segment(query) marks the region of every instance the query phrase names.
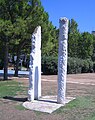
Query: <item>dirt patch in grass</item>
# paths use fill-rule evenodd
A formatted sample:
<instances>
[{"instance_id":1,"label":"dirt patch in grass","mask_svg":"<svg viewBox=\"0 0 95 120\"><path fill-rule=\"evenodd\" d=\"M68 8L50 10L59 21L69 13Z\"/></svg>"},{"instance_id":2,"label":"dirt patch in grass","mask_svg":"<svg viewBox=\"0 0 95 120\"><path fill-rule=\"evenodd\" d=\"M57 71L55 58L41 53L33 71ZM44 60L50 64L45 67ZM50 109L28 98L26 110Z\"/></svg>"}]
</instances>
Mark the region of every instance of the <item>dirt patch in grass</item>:
<instances>
[{"instance_id":1,"label":"dirt patch in grass","mask_svg":"<svg viewBox=\"0 0 95 120\"><path fill-rule=\"evenodd\" d=\"M82 74L68 75L67 78L67 89L66 96L75 97L76 97L76 100L73 101L68 104L64 107L62 107L53 113L51 114L44 113L27 110L25 109L21 106L24 101L25 101L27 97L28 83L28 78L13 78L11 77L10 79L15 81L18 85L20 85L24 88L23 91L20 92L18 88L18 92L16 92L16 97L15 95L13 96L10 95L5 98L4 97L4 96L0 98L0 120L94 120L95 118L95 79L95 75L94 73L88 74ZM57 76L42 76L42 95L57 95ZM15 87L11 84L12 87L14 88Z\"/></svg>"}]
</instances>

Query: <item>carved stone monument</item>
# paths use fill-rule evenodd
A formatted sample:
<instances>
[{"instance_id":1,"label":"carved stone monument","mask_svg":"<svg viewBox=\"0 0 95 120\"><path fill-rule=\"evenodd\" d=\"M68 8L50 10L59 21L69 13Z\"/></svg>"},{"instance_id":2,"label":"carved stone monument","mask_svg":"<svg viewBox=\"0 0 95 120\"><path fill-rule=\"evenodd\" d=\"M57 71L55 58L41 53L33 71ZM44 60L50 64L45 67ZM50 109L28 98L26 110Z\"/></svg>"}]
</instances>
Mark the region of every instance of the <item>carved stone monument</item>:
<instances>
[{"instance_id":1,"label":"carved stone monument","mask_svg":"<svg viewBox=\"0 0 95 120\"><path fill-rule=\"evenodd\" d=\"M30 62L29 69L30 67L29 80L29 84L28 97L28 101L24 102L23 105L26 108L30 110L34 110L42 112L52 113L54 111L72 100L76 99L74 98L65 96L66 92L66 84L67 66L67 48L68 30L68 19L64 17L60 19L59 37L59 42L58 65L58 93L57 97L55 96L41 96L41 27L39 26L36 28L32 36L32 47L30 57Z\"/></svg>"},{"instance_id":2,"label":"carved stone monument","mask_svg":"<svg viewBox=\"0 0 95 120\"><path fill-rule=\"evenodd\" d=\"M65 104L65 100L66 86L66 81L67 67L67 46L68 32L68 19L64 17L65 18L61 18L59 21L60 24L59 29L59 44L58 59L58 92L57 99L57 103L64 104Z\"/></svg>"},{"instance_id":3,"label":"carved stone monument","mask_svg":"<svg viewBox=\"0 0 95 120\"><path fill-rule=\"evenodd\" d=\"M32 47L30 56L30 60L29 69L30 67L29 76L29 86L28 95L28 99L29 101L33 101L34 99L38 100L41 95L41 28L39 25L34 31L34 33L32 35Z\"/></svg>"}]
</instances>

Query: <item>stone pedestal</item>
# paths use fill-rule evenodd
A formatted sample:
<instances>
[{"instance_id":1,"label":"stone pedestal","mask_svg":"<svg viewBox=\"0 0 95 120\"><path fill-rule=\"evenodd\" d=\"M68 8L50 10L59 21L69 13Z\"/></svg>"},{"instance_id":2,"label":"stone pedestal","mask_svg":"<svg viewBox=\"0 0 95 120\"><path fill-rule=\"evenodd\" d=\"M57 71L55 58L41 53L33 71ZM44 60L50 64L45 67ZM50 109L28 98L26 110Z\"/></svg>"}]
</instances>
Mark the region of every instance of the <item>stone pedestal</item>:
<instances>
[{"instance_id":1,"label":"stone pedestal","mask_svg":"<svg viewBox=\"0 0 95 120\"><path fill-rule=\"evenodd\" d=\"M29 66L30 70L29 75L29 86L28 95L28 99L29 101L33 101L35 98L36 100L40 98L38 97L41 97L41 28L39 25L35 30L33 34L32 35L32 47L30 57L30 62Z\"/></svg>"},{"instance_id":2,"label":"stone pedestal","mask_svg":"<svg viewBox=\"0 0 95 120\"><path fill-rule=\"evenodd\" d=\"M59 22L60 22L59 33L59 44L58 59L58 90L57 103L64 104L65 103L65 99L66 87L66 82L67 68L67 46L68 32L68 19L64 17L65 18L61 18Z\"/></svg>"}]
</instances>

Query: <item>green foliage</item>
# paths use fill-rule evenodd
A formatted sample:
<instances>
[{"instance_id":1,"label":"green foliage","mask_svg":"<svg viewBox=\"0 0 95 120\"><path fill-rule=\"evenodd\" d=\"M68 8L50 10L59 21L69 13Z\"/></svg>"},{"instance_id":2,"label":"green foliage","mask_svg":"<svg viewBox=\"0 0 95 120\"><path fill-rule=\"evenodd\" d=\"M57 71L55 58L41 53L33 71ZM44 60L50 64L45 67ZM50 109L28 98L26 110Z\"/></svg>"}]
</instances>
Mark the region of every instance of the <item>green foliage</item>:
<instances>
[{"instance_id":1,"label":"green foliage","mask_svg":"<svg viewBox=\"0 0 95 120\"><path fill-rule=\"evenodd\" d=\"M89 59L85 60L83 60L82 71L82 73L93 72L93 61L92 61Z\"/></svg>"},{"instance_id":2,"label":"green foliage","mask_svg":"<svg viewBox=\"0 0 95 120\"><path fill-rule=\"evenodd\" d=\"M57 67L58 59L57 57L49 56L43 56L42 59L42 70L43 74L50 74L54 75L57 74L58 70L58 65Z\"/></svg>"},{"instance_id":3,"label":"green foliage","mask_svg":"<svg viewBox=\"0 0 95 120\"><path fill-rule=\"evenodd\" d=\"M77 58L72 57L74 58L70 57L68 59L68 63L67 68L68 74L77 73L84 73L93 72L93 61L92 61L89 59L85 60Z\"/></svg>"},{"instance_id":4,"label":"green foliage","mask_svg":"<svg viewBox=\"0 0 95 120\"><path fill-rule=\"evenodd\" d=\"M11 22L12 21L0 19L0 41L1 39L4 43L5 42L9 41L11 36L12 36L13 32L13 26Z\"/></svg>"},{"instance_id":5,"label":"green foliage","mask_svg":"<svg viewBox=\"0 0 95 120\"><path fill-rule=\"evenodd\" d=\"M0 44L4 46L4 49L6 46L6 52L4 56L4 58L6 58L4 61L9 61L7 60L8 56L8 49L12 55L13 54L17 55L16 70L17 71L18 64L19 60L19 55L20 57L21 52L30 52L31 36L31 35L34 31L35 28L40 25L42 28L42 54L45 55L49 55L54 54L52 55L57 55L57 45L58 43L56 35L56 29L49 20L49 16L47 12L45 12L43 7L41 4L40 0L34 0L30 1L26 0L21 1L15 0L9 0L11 1L5 0L1 0L0 3L0 41L4 44ZM7 72L7 67L8 63L6 62L6 63L4 62L4 68L6 65L6 70ZM28 45L29 47L27 47ZM28 48L28 50L26 49ZM13 52L14 50L14 54ZM7 73L6 74L7 76Z\"/></svg>"},{"instance_id":6,"label":"green foliage","mask_svg":"<svg viewBox=\"0 0 95 120\"><path fill-rule=\"evenodd\" d=\"M71 57L68 58L67 68L67 72L68 74L77 73L81 73L82 67L82 60L77 58Z\"/></svg>"},{"instance_id":7,"label":"green foliage","mask_svg":"<svg viewBox=\"0 0 95 120\"><path fill-rule=\"evenodd\" d=\"M93 60L94 58L93 50L95 47L95 45L92 44L94 44L94 40L95 36L94 38L93 35L88 32L86 32L80 33L77 27L78 27L78 25L74 19L71 19L70 23L69 21L69 27L68 42L68 53L69 57L76 57L82 59L91 59L93 55Z\"/></svg>"},{"instance_id":8,"label":"green foliage","mask_svg":"<svg viewBox=\"0 0 95 120\"><path fill-rule=\"evenodd\" d=\"M69 55L68 62L68 73L80 73L93 72L93 66L95 47L94 41L95 37L91 34L87 32L80 33L78 29L77 30L78 25L72 18L71 21L69 23L69 29L68 44L68 57Z\"/></svg>"},{"instance_id":9,"label":"green foliage","mask_svg":"<svg viewBox=\"0 0 95 120\"><path fill-rule=\"evenodd\" d=\"M85 32L81 34L81 37L78 43L78 57L82 59L86 59L90 58L90 60L93 54L93 35L89 34L91 33Z\"/></svg>"},{"instance_id":10,"label":"green foliage","mask_svg":"<svg viewBox=\"0 0 95 120\"><path fill-rule=\"evenodd\" d=\"M95 61L95 35L93 35L93 51L92 60Z\"/></svg>"},{"instance_id":11,"label":"green foliage","mask_svg":"<svg viewBox=\"0 0 95 120\"><path fill-rule=\"evenodd\" d=\"M73 57L68 57L67 69L67 73L70 74L85 73L93 72L95 69L95 64L89 59L85 60ZM43 56L42 59L42 70L43 74L57 74L58 70L58 57L56 56L57 57L51 56Z\"/></svg>"},{"instance_id":12,"label":"green foliage","mask_svg":"<svg viewBox=\"0 0 95 120\"><path fill-rule=\"evenodd\" d=\"M93 70L95 73L95 62L93 62Z\"/></svg>"},{"instance_id":13,"label":"green foliage","mask_svg":"<svg viewBox=\"0 0 95 120\"><path fill-rule=\"evenodd\" d=\"M42 55L47 55L45 56L49 55L47 56L51 55L55 56L58 55L58 51L57 53L58 49L58 43L57 32L56 28L52 25L53 24L49 22L46 24L47 23L43 23L42 28Z\"/></svg>"},{"instance_id":14,"label":"green foliage","mask_svg":"<svg viewBox=\"0 0 95 120\"><path fill-rule=\"evenodd\" d=\"M17 63L18 63L21 52L27 52L28 55L30 53L31 35L34 31L35 28L39 25L41 26L42 32L42 56L54 56L58 56L58 43L59 29L55 29L57 28L53 26L52 22L49 21L49 16L47 12L45 12L40 0L29 0L31 1L25 0L21 1L15 0L9 0L11 1L5 0L0 0L0 55L1 53L0 58L9 58L7 57L8 56L4 57L4 53L1 50L2 48L9 47L9 52L18 56L17 59ZM94 62L95 54L95 37L89 33L88 32L80 33L78 29L78 25L76 21L73 19L72 18L69 22L69 26L68 43L68 56L70 57L68 65L68 73L76 73L87 72L91 71L93 64L88 61L89 60L85 61L87 59L92 59ZM57 67L53 67L56 66L57 66L57 62L52 63L54 62L51 61L56 61L52 58L54 57L49 58L45 57L41 59L43 59L43 66L46 62L47 66L44 71L50 71L51 74L57 74ZM6 55L8 55L8 51L5 52L7 52ZM83 60L82 60L80 59L84 59L84 62ZM7 61L9 60L4 60ZM7 41L7 45L6 43ZM13 52L14 50L14 54ZM74 58L74 62L73 60Z\"/></svg>"},{"instance_id":15,"label":"green foliage","mask_svg":"<svg viewBox=\"0 0 95 120\"><path fill-rule=\"evenodd\" d=\"M80 38L80 34L78 28L77 29L78 25L74 19L70 19L72 20L69 22L69 28L68 41L68 53L69 57L78 57L78 42Z\"/></svg>"}]
</instances>

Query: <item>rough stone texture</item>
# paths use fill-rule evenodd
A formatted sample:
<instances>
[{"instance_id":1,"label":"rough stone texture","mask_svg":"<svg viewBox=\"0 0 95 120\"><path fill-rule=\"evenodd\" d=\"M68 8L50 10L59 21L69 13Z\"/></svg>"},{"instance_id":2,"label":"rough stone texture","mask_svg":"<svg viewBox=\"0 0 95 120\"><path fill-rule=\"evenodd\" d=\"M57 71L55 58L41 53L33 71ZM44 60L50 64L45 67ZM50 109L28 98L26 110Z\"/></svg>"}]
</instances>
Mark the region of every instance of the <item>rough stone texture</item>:
<instances>
[{"instance_id":1,"label":"rough stone texture","mask_svg":"<svg viewBox=\"0 0 95 120\"><path fill-rule=\"evenodd\" d=\"M67 46L68 32L68 19L64 17L65 18L61 18L59 22L60 22L59 35L59 44L58 59L58 91L57 102L63 104L65 103L65 99L66 87L66 81L67 67Z\"/></svg>"},{"instance_id":2,"label":"rough stone texture","mask_svg":"<svg viewBox=\"0 0 95 120\"><path fill-rule=\"evenodd\" d=\"M30 67L29 78L29 86L28 95L28 99L29 101L33 101L35 99L39 99L39 98L41 95L41 28L39 25L35 30L33 34L32 35L32 47L30 57L30 62L29 69Z\"/></svg>"}]
</instances>

